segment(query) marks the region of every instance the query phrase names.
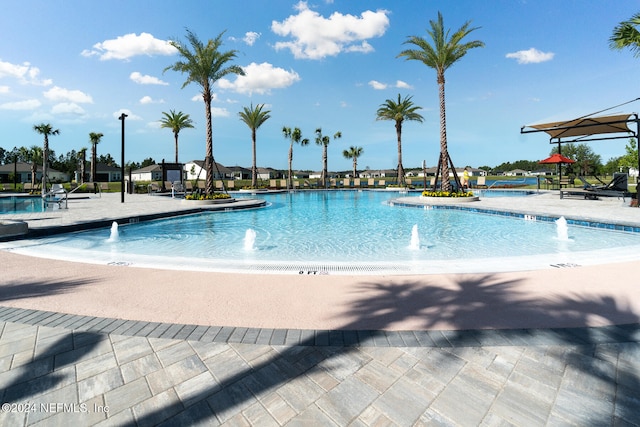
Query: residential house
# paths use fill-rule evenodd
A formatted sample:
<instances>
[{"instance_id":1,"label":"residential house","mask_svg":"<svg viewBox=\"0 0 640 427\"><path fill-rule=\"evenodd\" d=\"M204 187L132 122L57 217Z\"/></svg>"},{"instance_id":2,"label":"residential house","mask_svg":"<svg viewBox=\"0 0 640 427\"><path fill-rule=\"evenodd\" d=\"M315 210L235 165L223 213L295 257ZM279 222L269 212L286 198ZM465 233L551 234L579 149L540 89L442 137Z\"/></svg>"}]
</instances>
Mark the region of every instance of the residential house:
<instances>
[{"instance_id":1,"label":"residential house","mask_svg":"<svg viewBox=\"0 0 640 427\"><path fill-rule=\"evenodd\" d=\"M131 174L131 179L133 182L144 181L162 181L162 166L159 164L154 164L132 171Z\"/></svg>"},{"instance_id":2,"label":"residential house","mask_svg":"<svg viewBox=\"0 0 640 427\"><path fill-rule=\"evenodd\" d=\"M186 175L185 179L190 181L199 180L206 180L206 172L204 164L206 162L198 160L193 160L184 164L184 170ZM233 174L231 170L224 166L216 162L214 166L214 180L220 180L233 179Z\"/></svg>"},{"instance_id":3,"label":"residential house","mask_svg":"<svg viewBox=\"0 0 640 427\"><path fill-rule=\"evenodd\" d=\"M31 182L31 163L17 162L15 163L9 163L0 165L0 182L5 183L12 183L14 173L16 174L16 183L24 183ZM47 170L48 174L48 178L50 182L66 182L70 180L69 175L49 167ZM42 165L36 165L36 181L40 182L42 178Z\"/></svg>"}]
</instances>

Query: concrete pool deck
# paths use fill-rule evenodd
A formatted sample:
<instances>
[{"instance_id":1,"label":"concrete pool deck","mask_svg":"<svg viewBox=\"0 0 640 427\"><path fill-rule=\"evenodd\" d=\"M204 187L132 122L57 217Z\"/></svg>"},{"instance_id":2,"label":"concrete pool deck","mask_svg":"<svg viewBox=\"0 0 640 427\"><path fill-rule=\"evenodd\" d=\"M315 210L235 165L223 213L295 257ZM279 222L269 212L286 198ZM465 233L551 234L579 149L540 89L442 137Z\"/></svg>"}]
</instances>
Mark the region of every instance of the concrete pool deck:
<instances>
[{"instance_id":1,"label":"concrete pool deck","mask_svg":"<svg viewBox=\"0 0 640 427\"><path fill-rule=\"evenodd\" d=\"M2 403L37 402L36 409L20 411L18 405L0 414L0 425L29 425L62 423L118 425L138 425L206 423L296 425L393 425L436 424L479 425L638 424L640 401L640 295L635 284L640 261L506 273L411 276L316 276L223 274L73 263L29 257L0 250L0 379ZM514 200L489 198L476 202L477 207L640 225L640 211L617 199L587 200L562 198L555 192ZM103 194L101 198L71 201L68 210L22 217L31 227L42 228L174 211L180 202L160 197L127 195L122 205L117 194ZM59 404L86 405L75 412Z\"/></svg>"}]
</instances>

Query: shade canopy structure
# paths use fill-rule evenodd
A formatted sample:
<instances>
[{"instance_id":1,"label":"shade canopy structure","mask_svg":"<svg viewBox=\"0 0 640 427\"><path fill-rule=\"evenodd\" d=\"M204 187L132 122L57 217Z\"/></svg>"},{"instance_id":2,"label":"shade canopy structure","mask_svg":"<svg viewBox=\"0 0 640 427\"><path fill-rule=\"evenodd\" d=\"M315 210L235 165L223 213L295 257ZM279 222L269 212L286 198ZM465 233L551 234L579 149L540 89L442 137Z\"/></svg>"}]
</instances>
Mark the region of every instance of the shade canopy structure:
<instances>
[{"instance_id":1,"label":"shade canopy structure","mask_svg":"<svg viewBox=\"0 0 640 427\"><path fill-rule=\"evenodd\" d=\"M558 153L556 153L551 156L545 159L538 162L540 164L570 164L575 163L575 161Z\"/></svg>"},{"instance_id":2,"label":"shade canopy structure","mask_svg":"<svg viewBox=\"0 0 640 427\"><path fill-rule=\"evenodd\" d=\"M558 153L561 153L561 145L565 143L582 142L628 138L635 138L638 151L637 167L640 171L640 141L638 137L640 134L640 120L637 113L631 113L602 116L595 116L597 113L570 120L522 126L521 129L521 134L543 132L549 135L549 143L558 145ZM640 100L640 97L624 104L612 108L616 107Z\"/></svg>"},{"instance_id":3,"label":"shade canopy structure","mask_svg":"<svg viewBox=\"0 0 640 427\"><path fill-rule=\"evenodd\" d=\"M521 133L544 132L550 136L550 143L564 143L586 141L616 139L620 138L637 137L638 133L638 116L635 114L625 114L606 116L590 117L586 117L560 122L555 122L530 125L521 127ZM628 126L636 122L636 131Z\"/></svg>"}]
</instances>

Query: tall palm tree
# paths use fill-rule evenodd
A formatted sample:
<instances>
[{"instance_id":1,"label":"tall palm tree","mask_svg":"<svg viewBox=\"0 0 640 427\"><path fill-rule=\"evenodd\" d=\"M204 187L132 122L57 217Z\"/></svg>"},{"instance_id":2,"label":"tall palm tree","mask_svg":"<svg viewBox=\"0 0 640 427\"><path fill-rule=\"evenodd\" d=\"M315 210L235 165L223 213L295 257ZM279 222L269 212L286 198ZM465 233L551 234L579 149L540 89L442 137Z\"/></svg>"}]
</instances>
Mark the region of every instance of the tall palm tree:
<instances>
[{"instance_id":1,"label":"tall palm tree","mask_svg":"<svg viewBox=\"0 0 640 427\"><path fill-rule=\"evenodd\" d=\"M616 26L609 40L611 49L620 50L628 46L636 58L640 56L640 32L637 27L640 26L640 13L637 13L628 20L622 22Z\"/></svg>"},{"instance_id":2,"label":"tall palm tree","mask_svg":"<svg viewBox=\"0 0 640 427\"><path fill-rule=\"evenodd\" d=\"M302 134L300 129L296 127L292 129L288 127L283 127L282 132L284 137L290 140L290 144L288 156L288 188L293 188L292 168L293 152L293 144L298 143L302 146L308 145L309 141L307 138L302 138Z\"/></svg>"},{"instance_id":3,"label":"tall palm tree","mask_svg":"<svg viewBox=\"0 0 640 427\"><path fill-rule=\"evenodd\" d=\"M424 118L416 111L423 108L412 103L412 97L407 95L403 98L398 94L397 102L391 99L387 99L377 110L376 120L390 120L395 122L396 133L397 137L398 163L397 170L399 186L404 186L405 182L405 178L404 169L402 163L402 125L405 120L412 121L423 122Z\"/></svg>"},{"instance_id":4,"label":"tall palm tree","mask_svg":"<svg viewBox=\"0 0 640 427\"><path fill-rule=\"evenodd\" d=\"M204 104L207 130L205 162L206 176L205 192L211 195L214 191L214 167L211 108L212 96L212 86L217 80L230 74L244 75L243 69L235 65L226 65L236 57L237 51L231 50L223 52L219 50L222 44L222 37L224 32L219 34L215 39L209 39L205 45L192 31L187 30L187 41L189 45L177 40L170 41L171 45L176 48L181 58L178 62L164 69L164 71L171 70L187 74L187 78L182 87L183 88L191 83L195 83L201 87Z\"/></svg>"},{"instance_id":5,"label":"tall palm tree","mask_svg":"<svg viewBox=\"0 0 640 427\"><path fill-rule=\"evenodd\" d=\"M97 160L97 144L100 144L101 139L104 135L100 133L91 132L89 135L89 139L92 147L91 158L90 182L95 182L97 173L96 174Z\"/></svg>"},{"instance_id":6,"label":"tall palm tree","mask_svg":"<svg viewBox=\"0 0 640 427\"><path fill-rule=\"evenodd\" d=\"M465 37L478 28L470 28L470 21L468 21L450 36L450 30L445 30L442 16L439 11L437 21L430 20L430 28L426 31L431 40L432 44L424 38L417 36L410 36L404 44L414 44L418 49L410 49L402 51L398 56L410 60L417 60L422 62L427 66L436 70L437 83L439 87L440 119L440 163L442 167L442 190L448 191L452 188L449 179L449 168L450 158L448 153L446 129L445 84L445 71L464 56L471 48L484 47L484 42L476 40L462 43Z\"/></svg>"},{"instance_id":7,"label":"tall palm tree","mask_svg":"<svg viewBox=\"0 0 640 427\"><path fill-rule=\"evenodd\" d=\"M86 166L86 155L87 149L88 148L84 147L78 151L78 154L80 158L80 184L84 183L85 176L86 170L85 172Z\"/></svg>"},{"instance_id":8,"label":"tall palm tree","mask_svg":"<svg viewBox=\"0 0 640 427\"><path fill-rule=\"evenodd\" d=\"M343 156L348 159L352 159L353 161L353 178L355 178L357 173L357 162L358 158L362 155L363 151L363 148L361 147L354 146L350 146L349 150L343 150Z\"/></svg>"},{"instance_id":9,"label":"tall palm tree","mask_svg":"<svg viewBox=\"0 0 640 427\"><path fill-rule=\"evenodd\" d=\"M43 168L42 177L42 195L44 196L46 192L47 166L49 154L49 145L48 136L58 135L60 133L59 129L54 129L50 124L46 123L41 123L41 124L33 126L34 131L44 136L44 139L42 155Z\"/></svg>"},{"instance_id":10,"label":"tall palm tree","mask_svg":"<svg viewBox=\"0 0 640 427\"><path fill-rule=\"evenodd\" d=\"M244 122L251 129L252 145L252 182L251 186L254 188L257 187L257 174L256 151L256 131L263 123L271 117L269 114L271 110L262 111L264 104L260 104L255 107L251 104L250 108L244 107L243 111L239 112L240 120Z\"/></svg>"},{"instance_id":11,"label":"tall palm tree","mask_svg":"<svg viewBox=\"0 0 640 427\"><path fill-rule=\"evenodd\" d=\"M321 178L321 183L322 187L326 187L326 182L328 173L327 156L327 148L331 140L328 136L322 134L322 129L318 128L315 132L316 134L315 143L322 146L323 150L322 156L323 168ZM342 137L340 130L333 135L333 140L338 139Z\"/></svg>"},{"instance_id":12,"label":"tall palm tree","mask_svg":"<svg viewBox=\"0 0 640 427\"><path fill-rule=\"evenodd\" d=\"M179 133L182 129L189 128L194 128L193 122L190 118L189 114L185 114L180 111L176 113L174 110L170 110L170 113L162 112L164 117L160 120L161 128L168 128L172 130L174 135L175 145L175 163L179 163L178 156L178 143Z\"/></svg>"},{"instance_id":13,"label":"tall palm tree","mask_svg":"<svg viewBox=\"0 0 640 427\"><path fill-rule=\"evenodd\" d=\"M42 148L37 146L33 146L29 149L25 150L26 159L31 163L31 179L32 191L34 191L36 187L36 182L37 168L38 164L43 161ZM44 192L41 194L45 194Z\"/></svg>"}]
</instances>

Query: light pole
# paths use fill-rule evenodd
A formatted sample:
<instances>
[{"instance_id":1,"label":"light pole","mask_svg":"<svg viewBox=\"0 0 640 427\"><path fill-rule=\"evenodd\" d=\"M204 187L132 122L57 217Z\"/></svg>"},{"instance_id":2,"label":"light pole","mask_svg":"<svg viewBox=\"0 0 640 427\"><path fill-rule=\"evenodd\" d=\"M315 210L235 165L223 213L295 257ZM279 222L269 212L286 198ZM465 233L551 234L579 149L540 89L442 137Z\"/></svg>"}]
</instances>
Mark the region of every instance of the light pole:
<instances>
[{"instance_id":1,"label":"light pole","mask_svg":"<svg viewBox=\"0 0 640 427\"><path fill-rule=\"evenodd\" d=\"M125 164L125 119L128 114L122 113L119 118L121 121L121 180L121 203L124 203L125 197L125 190L124 186L125 182L124 178Z\"/></svg>"}]
</instances>

